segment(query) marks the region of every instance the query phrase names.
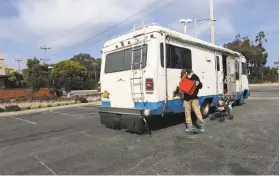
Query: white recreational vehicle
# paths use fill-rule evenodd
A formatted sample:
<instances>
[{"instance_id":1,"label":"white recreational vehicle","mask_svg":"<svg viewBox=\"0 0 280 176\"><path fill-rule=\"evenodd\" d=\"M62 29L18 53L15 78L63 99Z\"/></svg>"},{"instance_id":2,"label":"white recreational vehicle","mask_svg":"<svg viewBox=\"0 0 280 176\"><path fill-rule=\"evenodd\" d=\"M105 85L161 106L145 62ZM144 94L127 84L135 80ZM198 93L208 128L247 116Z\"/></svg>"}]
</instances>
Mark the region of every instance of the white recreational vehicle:
<instances>
[{"instance_id":1,"label":"white recreational vehicle","mask_svg":"<svg viewBox=\"0 0 280 176\"><path fill-rule=\"evenodd\" d=\"M201 40L176 31L171 30L157 25L147 25L141 27L135 28L129 33L113 39L105 43L102 52L102 62L100 78L102 97L102 105L99 111L101 123L113 128L123 128L136 131L140 131L144 129L146 120L158 116L163 116L169 114L176 114L184 112L183 103L183 99L173 98L173 93L180 80L180 73L183 68L192 68L194 73L198 75L203 85L198 95L202 113L205 118L209 115L210 106L215 106L219 96L225 92L235 94L236 98L236 103L241 105L249 95L249 88L247 76L246 61L244 57L239 53Z\"/></svg>"}]
</instances>

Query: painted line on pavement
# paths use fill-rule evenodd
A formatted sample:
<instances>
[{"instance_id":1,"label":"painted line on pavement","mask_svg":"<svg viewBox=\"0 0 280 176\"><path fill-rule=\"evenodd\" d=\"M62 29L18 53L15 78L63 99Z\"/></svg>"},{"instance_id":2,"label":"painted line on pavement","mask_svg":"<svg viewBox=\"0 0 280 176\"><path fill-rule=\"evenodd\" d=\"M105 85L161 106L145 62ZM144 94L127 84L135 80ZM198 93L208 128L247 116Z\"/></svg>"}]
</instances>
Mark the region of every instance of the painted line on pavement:
<instances>
[{"instance_id":1,"label":"painted line on pavement","mask_svg":"<svg viewBox=\"0 0 280 176\"><path fill-rule=\"evenodd\" d=\"M23 121L33 124L38 124L34 122L33 122L23 119L11 116L9 117L11 118Z\"/></svg>"}]
</instances>

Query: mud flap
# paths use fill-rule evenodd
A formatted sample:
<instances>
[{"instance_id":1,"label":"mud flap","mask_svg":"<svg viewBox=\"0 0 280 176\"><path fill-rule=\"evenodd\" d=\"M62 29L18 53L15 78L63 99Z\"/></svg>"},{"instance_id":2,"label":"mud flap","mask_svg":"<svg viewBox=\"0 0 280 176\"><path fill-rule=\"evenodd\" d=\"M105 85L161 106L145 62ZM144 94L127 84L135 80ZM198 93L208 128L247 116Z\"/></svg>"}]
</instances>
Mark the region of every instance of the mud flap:
<instances>
[{"instance_id":1,"label":"mud flap","mask_svg":"<svg viewBox=\"0 0 280 176\"><path fill-rule=\"evenodd\" d=\"M117 130L125 129L131 132L140 133L144 133L146 132L146 128L145 123L141 115L141 111L137 109L125 109L113 108L109 108L105 107L107 108L100 108L99 110L100 120L101 124L105 125L109 128Z\"/></svg>"}]
</instances>

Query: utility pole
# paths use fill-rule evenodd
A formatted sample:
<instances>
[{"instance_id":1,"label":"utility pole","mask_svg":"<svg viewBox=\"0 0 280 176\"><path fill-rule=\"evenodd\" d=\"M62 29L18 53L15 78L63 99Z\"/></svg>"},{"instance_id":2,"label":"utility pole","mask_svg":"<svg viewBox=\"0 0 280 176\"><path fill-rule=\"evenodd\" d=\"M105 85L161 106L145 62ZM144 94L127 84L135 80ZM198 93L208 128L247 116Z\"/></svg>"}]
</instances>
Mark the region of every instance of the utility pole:
<instances>
[{"instance_id":1,"label":"utility pole","mask_svg":"<svg viewBox=\"0 0 280 176\"><path fill-rule=\"evenodd\" d=\"M18 73L20 74L21 73L20 62L24 61L20 59L15 59L16 62L18 62Z\"/></svg>"},{"instance_id":2,"label":"utility pole","mask_svg":"<svg viewBox=\"0 0 280 176\"><path fill-rule=\"evenodd\" d=\"M210 15L211 29L211 43L214 44L215 44L215 37L214 24L214 20L215 22L214 17L214 13L213 0L210 0Z\"/></svg>"},{"instance_id":3,"label":"utility pole","mask_svg":"<svg viewBox=\"0 0 280 176\"><path fill-rule=\"evenodd\" d=\"M39 48L45 51L45 54L46 54L46 51L52 49L50 47L46 47L46 45L42 46ZM49 58L48 60L47 55L45 55L45 58L46 59L39 59L44 62L42 63L45 63L50 60Z\"/></svg>"}]
</instances>

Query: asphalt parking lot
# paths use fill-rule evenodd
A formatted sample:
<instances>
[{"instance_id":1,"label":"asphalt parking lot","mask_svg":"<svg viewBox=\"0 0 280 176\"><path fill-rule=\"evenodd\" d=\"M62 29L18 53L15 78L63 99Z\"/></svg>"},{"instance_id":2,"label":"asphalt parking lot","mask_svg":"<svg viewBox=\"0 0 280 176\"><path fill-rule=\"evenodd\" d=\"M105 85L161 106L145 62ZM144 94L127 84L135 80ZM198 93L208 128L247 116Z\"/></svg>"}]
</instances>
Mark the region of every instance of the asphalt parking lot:
<instances>
[{"instance_id":1,"label":"asphalt parking lot","mask_svg":"<svg viewBox=\"0 0 280 176\"><path fill-rule=\"evenodd\" d=\"M137 135L122 131L116 131L106 128L100 124L97 112L98 107L88 106L62 109L27 115L11 117L0 117L0 174L45 175L55 174L59 175L70 174L74 175L97 174L211 174L264 174L279 174L279 91L278 86L254 86L252 90L251 96L245 105L234 107L234 120L221 122L207 120L206 132L201 134L191 134L184 132L183 123L155 131L150 135Z\"/></svg>"}]
</instances>

